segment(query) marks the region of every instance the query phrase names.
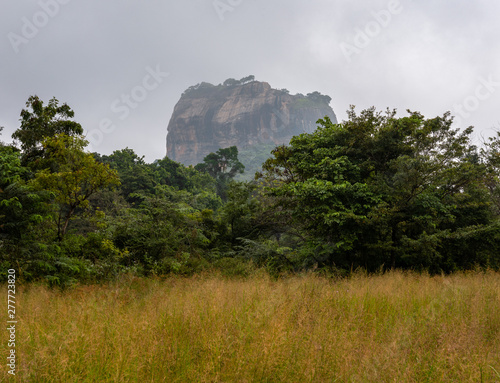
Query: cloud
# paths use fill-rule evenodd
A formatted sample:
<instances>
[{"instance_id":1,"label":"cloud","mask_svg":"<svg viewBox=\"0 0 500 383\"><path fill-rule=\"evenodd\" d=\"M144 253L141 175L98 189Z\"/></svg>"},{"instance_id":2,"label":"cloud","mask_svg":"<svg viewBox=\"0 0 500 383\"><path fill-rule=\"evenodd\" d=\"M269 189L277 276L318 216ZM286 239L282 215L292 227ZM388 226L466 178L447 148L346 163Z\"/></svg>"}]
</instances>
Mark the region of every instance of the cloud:
<instances>
[{"instance_id":1,"label":"cloud","mask_svg":"<svg viewBox=\"0 0 500 383\"><path fill-rule=\"evenodd\" d=\"M401 12L397 14L372 37L368 45L348 61L340 48L342 41L352 43L357 31L375 27L376 14L388 9L391 0L353 2L322 0L303 1L223 0L233 10L225 12L222 21L211 0L196 0L180 2L116 0L104 1L40 0L27 2L7 2L3 3L0 27L2 62L0 77L0 125L6 126L1 139L6 140L18 126L19 114L30 94L36 94L47 100L54 96L74 109L76 118L88 132L98 128L102 120L108 118L116 124L116 129L105 135L95 150L104 154L129 146L149 161L165 156L166 128L175 103L186 88L202 81L218 83L230 77L239 78L251 74L275 87L303 93L317 90L333 97L332 106L340 119L345 118L345 111L351 103L361 108L374 105L380 108L397 107L403 115L405 109L419 110L427 116L442 114L474 93L480 78L491 76L500 79L497 40L500 30L496 18L500 10L500 4L489 1L444 0L440 2L400 0ZM158 65L170 75L122 120L112 109L113 102L142 83L146 68ZM27 44L19 45L17 54L9 39L9 33L21 34L25 20L33 22L33 17L55 1L60 8ZM471 113L466 122L486 131L500 119L497 110L500 92L494 92Z\"/></svg>"}]
</instances>

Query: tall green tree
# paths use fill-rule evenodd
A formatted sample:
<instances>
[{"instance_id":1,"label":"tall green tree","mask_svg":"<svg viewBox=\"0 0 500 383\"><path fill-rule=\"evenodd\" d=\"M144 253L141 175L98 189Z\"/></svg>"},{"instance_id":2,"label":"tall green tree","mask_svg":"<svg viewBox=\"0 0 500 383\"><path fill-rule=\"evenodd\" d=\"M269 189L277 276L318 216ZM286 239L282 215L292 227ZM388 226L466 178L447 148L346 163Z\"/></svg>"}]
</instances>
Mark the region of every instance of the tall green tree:
<instances>
[{"instance_id":1,"label":"tall green tree","mask_svg":"<svg viewBox=\"0 0 500 383\"><path fill-rule=\"evenodd\" d=\"M236 146L233 146L228 148L220 149L217 152L208 154L204 159L203 163L197 164L194 169L207 173L216 180L217 193L223 201L227 201L227 191L229 183L236 175L244 172L244 166L238 159L238 150Z\"/></svg>"},{"instance_id":2,"label":"tall green tree","mask_svg":"<svg viewBox=\"0 0 500 383\"><path fill-rule=\"evenodd\" d=\"M23 153L22 162L24 166L30 165L36 167L38 162L43 155L43 147L42 142L47 137L52 137L58 134L75 135L79 135L83 134L83 130L80 124L72 120L74 116L74 111L65 103L59 106L59 102L56 98L52 98L46 106L38 96L34 95L29 97L26 103L26 109L21 110L21 126L13 133L12 138L19 143Z\"/></svg>"},{"instance_id":3,"label":"tall green tree","mask_svg":"<svg viewBox=\"0 0 500 383\"><path fill-rule=\"evenodd\" d=\"M120 191L125 199L130 203L140 202L141 198L137 195L152 195L156 184L150 166L144 160L144 156L141 157L132 150L134 149L126 148L114 151L110 156L104 156L96 155L97 160L102 163L107 164L118 173L121 183Z\"/></svg>"},{"instance_id":4,"label":"tall green tree","mask_svg":"<svg viewBox=\"0 0 500 383\"><path fill-rule=\"evenodd\" d=\"M44 190L36 190L25 182L23 178L28 171L21 163L20 154L18 150L10 146L0 145L0 262L4 271L0 271L0 280L6 279L5 270L16 267L22 279L29 279L29 275L33 275L36 271L45 270L47 265L39 258L40 249L46 245L46 240L49 235L46 223L50 222L50 216L49 203L51 199L50 193Z\"/></svg>"},{"instance_id":5,"label":"tall green tree","mask_svg":"<svg viewBox=\"0 0 500 383\"><path fill-rule=\"evenodd\" d=\"M86 209L89 205L89 198L98 191L104 188L119 185L119 179L116 171L111 169L107 165L97 162L91 154L84 152L84 147L89 143L79 136L69 136L63 133L54 136L45 138L43 142L44 152L44 162L55 165L55 169L46 168L38 173L32 183L36 187L53 193L56 206L54 217L57 228L57 237L61 240L66 233L70 221L78 209Z\"/></svg>"},{"instance_id":6,"label":"tall green tree","mask_svg":"<svg viewBox=\"0 0 500 383\"><path fill-rule=\"evenodd\" d=\"M281 219L286 214L288 225L305 238L312 259L321 265L347 267L360 266L373 270L382 266L425 268L437 271L469 266L478 260L471 251L466 259L458 259L445 248L451 237L464 230L476 230L494 222L485 185L486 166L478 159L478 150L471 142L472 127L461 132L453 127L449 113L427 120L419 113L410 111L408 117L396 118L396 111L388 111L384 115L372 108L358 114L351 108L348 121L335 125L327 118L318 121L320 127L313 134L303 134L291 140L290 145L276 148L272 157L264 165L263 177L269 185L269 195L275 199L274 209Z\"/></svg>"},{"instance_id":7,"label":"tall green tree","mask_svg":"<svg viewBox=\"0 0 500 383\"><path fill-rule=\"evenodd\" d=\"M484 146L481 151L481 155L488 167L488 172L485 183L490 193L492 201L494 205L496 215L500 217L500 131L495 136L491 137L486 141Z\"/></svg>"},{"instance_id":8,"label":"tall green tree","mask_svg":"<svg viewBox=\"0 0 500 383\"><path fill-rule=\"evenodd\" d=\"M159 194L153 197L147 196L136 209L130 209L126 219L118 224L114 236L115 242L119 248L127 249L129 253L125 262L129 265L139 265L147 273L166 274L172 272L183 273L190 269L190 265L199 261L211 242L209 238L212 234L205 226L211 215L210 211L198 212L181 203L173 202Z\"/></svg>"},{"instance_id":9,"label":"tall green tree","mask_svg":"<svg viewBox=\"0 0 500 383\"><path fill-rule=\"evenodd\" d=\"M258 199L252 194L256 187L255 185L249 183L237 182L231 182L228 189L228 200L224 205L221 212L222 220L229 228L230 244L235 246L237 238L254 238L258 233L258 225L255 218L259 206Z\"/></svg>"}]
</instances>

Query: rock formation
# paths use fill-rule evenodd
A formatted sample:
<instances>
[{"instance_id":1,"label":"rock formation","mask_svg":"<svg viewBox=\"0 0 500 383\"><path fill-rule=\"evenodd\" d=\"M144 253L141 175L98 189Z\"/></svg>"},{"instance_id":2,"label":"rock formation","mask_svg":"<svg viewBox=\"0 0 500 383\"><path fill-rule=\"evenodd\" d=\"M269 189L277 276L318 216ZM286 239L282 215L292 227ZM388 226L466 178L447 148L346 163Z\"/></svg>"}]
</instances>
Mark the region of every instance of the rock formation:
<instances>
[{"instance_id":1,"label":"rock formation","mask_svg":"<svg viewBox=\"0 0 500 383\"><path fill-rule=\"evenodd\" d=\"M316 92L306 95L290 95L287 90L272 89L268 83L253 81L253 75L239 81L232 79L226 80L223 84L216 86L204 82L192 87L185 91L176 105L168 126L167 143L167 156L175 161L188 165L192 165L202 162L204 157L211 152L234 145L241 149L260 144L287 144L292 136L316 130L316 120L328 116L336 123L336 115L329 105L331 98Z\"/></svg>"}]
</instances>

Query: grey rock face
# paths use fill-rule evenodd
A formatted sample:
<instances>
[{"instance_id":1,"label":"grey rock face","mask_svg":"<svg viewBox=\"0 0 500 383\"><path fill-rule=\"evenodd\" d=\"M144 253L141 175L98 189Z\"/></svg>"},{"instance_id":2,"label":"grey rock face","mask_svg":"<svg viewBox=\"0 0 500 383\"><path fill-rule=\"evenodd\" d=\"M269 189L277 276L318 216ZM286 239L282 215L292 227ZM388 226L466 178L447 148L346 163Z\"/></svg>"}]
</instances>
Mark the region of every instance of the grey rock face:
<instances>
[{"instance_id":1,"label":"grey rock face","mask_svg":"<svg viewBox=\"0 0 500 383\"><path fill-rule=\"evenodd\" d=\"M327 116L336 124L336 115L329 105L330 97L315 92L307 96L299 95L291 95L285 90L272 89L268 83L253 81L248 83L229 86L225 85L216 86L205 83L189 88L181 97L176 105L168 126L167 143L167 156L173 160L188 165L200 163L206 155L219 149L235 145L240 149L259 144L287 144L294 135L313 132L317 126L316 121Z\"/></svg>"}]
</instances>

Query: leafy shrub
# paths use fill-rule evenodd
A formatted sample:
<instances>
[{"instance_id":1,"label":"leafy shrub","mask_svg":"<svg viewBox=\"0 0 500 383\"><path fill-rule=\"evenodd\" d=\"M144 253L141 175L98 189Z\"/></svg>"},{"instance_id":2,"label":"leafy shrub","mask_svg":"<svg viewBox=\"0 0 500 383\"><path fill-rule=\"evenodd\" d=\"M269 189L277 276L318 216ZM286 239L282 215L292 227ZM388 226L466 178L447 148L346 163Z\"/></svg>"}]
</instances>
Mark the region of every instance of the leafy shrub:
<instances>
[{"instance_id":1,"label":"leafy shrub","mask_svg":"<svg viewBox=\"0 0 500 383\"><path fill-rule=\"evenodd\" d=\"M256 269L254 263L248 260L241 257L223 257L213 262L214 268L219 271L222 276L230 278L241 277L247 277L254 273Z\"/></svg>"}]
</instances>

